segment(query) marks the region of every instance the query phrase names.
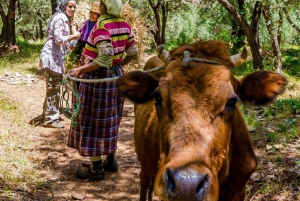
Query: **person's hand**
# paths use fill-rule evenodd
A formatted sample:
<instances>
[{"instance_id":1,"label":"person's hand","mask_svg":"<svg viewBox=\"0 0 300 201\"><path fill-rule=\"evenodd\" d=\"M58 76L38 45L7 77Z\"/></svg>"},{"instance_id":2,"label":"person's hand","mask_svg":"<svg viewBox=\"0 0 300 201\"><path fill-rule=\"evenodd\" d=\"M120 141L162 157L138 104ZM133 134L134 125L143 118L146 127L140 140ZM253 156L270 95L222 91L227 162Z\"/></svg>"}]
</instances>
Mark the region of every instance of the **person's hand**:
<instances>
[{"instance_id":1,"label":"person's hand","mask_svg":"<svg viewBox=\"0 0 300 201\"><path fill-rule=\"evenodd\" d=\"M81 76L80 77L81 73L79 68L74 68L72 69L67 73L70 75L70 76L80 78Z\"/></svg>"},{"instance_id":2,"label":"person's hand","mask_svg":"<svg viewBox=\"0 0 300 201\"><path fill-rule=\"evenodd\" d=\"M76 32L72 35L74 35L74 39L77 40L79 40L81 37L81 33L80 32Z\"/></svg>"}]
</instances>

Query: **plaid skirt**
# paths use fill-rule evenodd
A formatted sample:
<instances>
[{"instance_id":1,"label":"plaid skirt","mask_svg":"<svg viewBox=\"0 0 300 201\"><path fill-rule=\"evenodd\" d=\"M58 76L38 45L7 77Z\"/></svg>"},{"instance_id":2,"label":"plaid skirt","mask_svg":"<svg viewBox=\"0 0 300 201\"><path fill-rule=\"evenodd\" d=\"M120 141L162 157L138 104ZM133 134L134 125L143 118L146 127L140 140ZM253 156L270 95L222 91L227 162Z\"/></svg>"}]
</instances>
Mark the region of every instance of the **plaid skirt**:
<instances>
[{"instance_id":1,"label":"plaid skirt","mask_svg":"<svg viewBox=\"0 0 300 201\"><path fill-rule=\"evenodd\" d=\"M123 110L124 98L117 94L116 86L114 82L92 83L80 82L78 90L78 94L80 98L80 110L76 118L76 125L70 127L68 142L68 147L77 149L81 156L97 156L110 154L115 152L117 148L118 132ZM84 74L84 79L96 79L117 77L123 75L123 71L121 65L110 69L100 68L94 71Z\"/></svg>"}]
</instances>

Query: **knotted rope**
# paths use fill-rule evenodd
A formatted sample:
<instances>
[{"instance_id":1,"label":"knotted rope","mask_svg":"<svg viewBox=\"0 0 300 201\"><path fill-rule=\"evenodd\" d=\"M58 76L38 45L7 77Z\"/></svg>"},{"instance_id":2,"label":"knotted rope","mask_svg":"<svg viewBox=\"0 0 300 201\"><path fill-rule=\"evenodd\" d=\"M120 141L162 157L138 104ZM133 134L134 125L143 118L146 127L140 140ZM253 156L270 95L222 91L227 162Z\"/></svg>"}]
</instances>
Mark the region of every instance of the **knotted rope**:
<instances>
[{"instance_id":1,"label":"knotted rope","mask_svg":"<svg viewBox=\"0 0 300 201\"><path fill-rule=\"evenodd\" d=\"M65 117L69 118L72 122L72 126L76 126L77 122L76 123L75 119L80 110L80 98L77 92L77 87L76 82L96 83L111 82L116 82L116 81L119 77L108 78L96 79L82 79L70 76L68 73L63 79L62 84L62 95L60 101L60 106L61 110ZM155 72L164 69L166 65L158 67L148 70L147 70L143 72L150 73ZM70 94L68 88L70 88L73 95L73 104L71 108L69 103L70 99Z\"/></svg>"},{"instance_id":2,"label":"knotted rope","mask_svg":"<svg viewBox=\"0 0 300 201\"><path fill-rule=\"evenodd\" d=\"M60 107L62 112L67 118L71 119L72 125L72 126L76 126L76 123L75 118L79 112L80 106L80 100L79 96L77 92L77 87L76 82L71 81L71 82L68 83L68 76L67 76L63 78L62 85L62 93L60 101ZM72 102L73 101L72 107L71 108L69 102L70 94L68 89L69 88L70 88L73 95L72 98L73 98ZM65 106L64 108L64 104L65 102ZM69 83L69 87L68 86Z\"/></svg>"},{"instance_id":3,"label":"knotted rope","mask_svg":"<svg viewBox=\"0 0 300 201\"><path fill-rule=\"evenodd\" d=\"M216 61L210 60L199 58L190 57L191 55L192 54L188 51L184 51L184 57L182 63L182 65L186 67L189 66L190 63L194 61L195 62L199 62L212 64L221 65L225 65Z\"/></svg>"}]
</instances>

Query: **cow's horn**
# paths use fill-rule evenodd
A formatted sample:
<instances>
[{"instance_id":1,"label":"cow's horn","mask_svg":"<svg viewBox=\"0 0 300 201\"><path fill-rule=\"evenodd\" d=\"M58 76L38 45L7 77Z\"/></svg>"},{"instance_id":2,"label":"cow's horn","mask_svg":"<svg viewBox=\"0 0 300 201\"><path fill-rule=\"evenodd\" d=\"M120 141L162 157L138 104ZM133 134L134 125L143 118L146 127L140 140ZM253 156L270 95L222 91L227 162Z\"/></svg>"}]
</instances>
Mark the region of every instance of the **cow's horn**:
<instances>
[{"instance_id":1,"label":"cow's horn","mask_svg":"<svg viewBox=\"0 0 300 201\"><path fill-rule=\"evenodd\" d=\"M156 51L157 57L160 53L161 55L161 52L165 49L165 45L159 45L160 46L157 46Z\"/></svg>"},{"instance_id":2,"label":"cow's horn","mask_svg":"<svg viewBox=\"0 0 300 201\"><path fill-rule=\"evenodd\" d=\"M156 54L159 58L161 60L166 63L169 62L170 58L170 55L169 50L168 52L165 48L165 45L161 45L157 46L156 50Z\"/></svg>"},{"instance_id":3,"label":"cow's horn","mask_svg":"<svg viewBox=\"0 0 300 201\"><path fill-rule=\"evenodd\" d=\"M169 62L170 58L170 54L169 51L168 51L164 49L163 49L160 55L159 56L159 57L162 61L166 63Z\"/></svg>"},{"instance_id":4,"label":"cow's horn","mask_svg":"<svg viewBox=\"0 0 300 201\"><path fill-rule=\"evenodd\" d=\"M242 52L235 55L233 55L231 56L231 60L233 63L235 67L242 65L246 60L247 58L247 51L246 47L243 47L243 48Z\"/></svg>"}]
</instances>

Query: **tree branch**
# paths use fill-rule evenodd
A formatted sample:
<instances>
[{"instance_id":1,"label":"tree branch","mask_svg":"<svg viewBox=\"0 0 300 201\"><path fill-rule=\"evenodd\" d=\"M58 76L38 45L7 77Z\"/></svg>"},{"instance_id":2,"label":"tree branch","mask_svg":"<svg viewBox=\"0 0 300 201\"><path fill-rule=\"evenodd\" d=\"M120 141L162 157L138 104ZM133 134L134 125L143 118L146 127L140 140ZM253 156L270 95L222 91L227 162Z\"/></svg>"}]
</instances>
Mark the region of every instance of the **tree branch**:
<instances>
[{"instance_id":1,"label":"tree branch","mask_svg":"<svg viewBox=\"0 0 300 201\"><path fill-rule=\"evenodd\" d=\"M287 20L291 26L295 29L297 29L295 30L299 32L297 33L300 33L300 29L299 28L290 18L288 12L284 6L282 9L285 15Z\"/></svg>"},{"instance_id":2,"label":"tree branch","mask_svg":"<svg viewBox=\"0 0 300 201\"><path fill-rule=\"evenodd\" d=\"M0 15L2 19L2 21L5 21L6 15L4 11L4 9L2 5L3 5L1 2L0 7Z\"/></svg>"},{"instance_id":3,"label":"tree branch","mask_svg":"<svg viewBox=\"0 0 300 201\"><path fill-rule=\"evenodd\" d=\"M17 4L19 16L18 17L15 21L16 22L20 19L21 19L22 14L21 9L20 0L18 0Z\"/></svg>"}]
</instances>

